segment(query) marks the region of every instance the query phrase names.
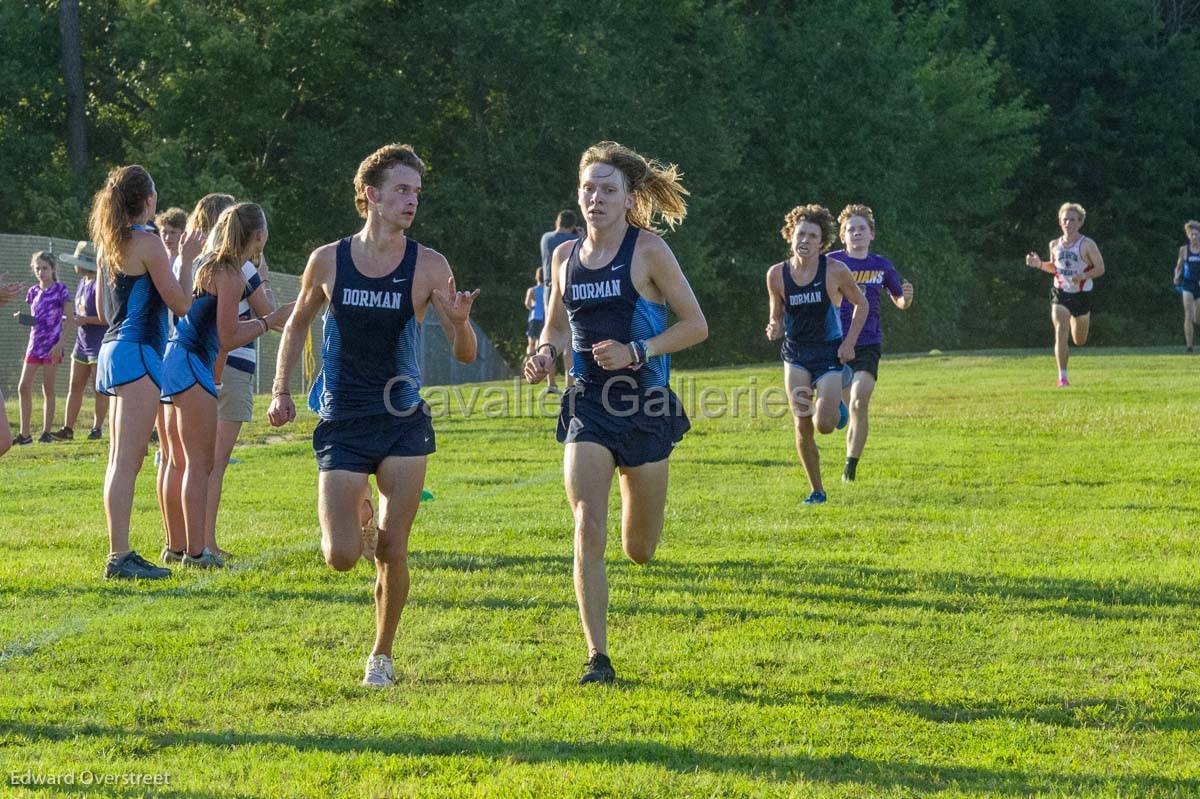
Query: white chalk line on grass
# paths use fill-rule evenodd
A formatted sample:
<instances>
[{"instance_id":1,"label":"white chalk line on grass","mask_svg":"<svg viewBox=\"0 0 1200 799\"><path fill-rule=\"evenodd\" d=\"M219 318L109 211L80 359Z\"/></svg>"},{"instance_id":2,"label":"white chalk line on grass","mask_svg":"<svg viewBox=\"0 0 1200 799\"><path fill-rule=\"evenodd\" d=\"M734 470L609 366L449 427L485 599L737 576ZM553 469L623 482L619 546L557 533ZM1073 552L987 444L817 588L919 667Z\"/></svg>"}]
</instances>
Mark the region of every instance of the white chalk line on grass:
<instances>
[{"instance_id":1,"label":"white chalk line on grass","mask_svg":"<svg viewBox=\"0 0 1200 799\"><path fill-rule=\"evenodd\" d=\"M304 544L272 549L244 562L233 564L223 569L214 569L187 584L146 595L135 601L115 605L107 611L91 616L78 616L70 618L53 628L31 638L14 640L0 649L0 668L12 660L33 655L46 646L84 632L93 624L107 617L116 616L147 607L164 597L174 598L186 595L220 581L224 577L236 575L244 571L249 571L301 552L317 549L315 541Z\"/></svg>"}]
</instances>

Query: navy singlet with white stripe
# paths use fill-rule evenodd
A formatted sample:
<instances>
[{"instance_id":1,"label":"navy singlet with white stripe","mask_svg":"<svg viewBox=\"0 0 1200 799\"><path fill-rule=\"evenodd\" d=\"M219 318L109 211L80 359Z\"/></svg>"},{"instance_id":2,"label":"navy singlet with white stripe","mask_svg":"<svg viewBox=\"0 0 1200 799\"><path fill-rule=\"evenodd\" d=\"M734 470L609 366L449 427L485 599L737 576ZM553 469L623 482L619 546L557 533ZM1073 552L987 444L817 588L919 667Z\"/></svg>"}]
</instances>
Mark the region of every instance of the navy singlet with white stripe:
<instances>
[{"instance_id":1,"label":"navy singlet with white stripe","mask_svg":"<svg viewBox=\"0 0 1200 799\"><path fill-rule=\"evenodd\" d=\"M785 336L781 354L784 360L795 362L804 349L816 345L840 343L843 336L839 309L831 303L826 284L827 261L826 256L821 254L813 281L799 286L792 277L790 260L781 264L783 281Z\"/></svg>"},{"instance_id":2,"label":"navy singlet with white stripe","mask_svg":"<svg viewBox=\"0 0 1200 799\"><path fill-rule=\"evenodd\" d=\"M323 367L309 394L309 405L324 420L340 420L405 411L419 404L421 382L420 357L421 332L412 303L412 288L419 245L409 238L402 261L389 274L375 278L364 276L353 263L351 248L352 236L338 242L336 253L336 274L331 299L325 315L322 348Z\"/></svg>"},{"instance_id":3,"label":"navy singlet with white stripe","mask_svg":"<svg viewBox=\"0 0 1200 799\"><path fill-rule=\"evenodd\" d=\"M582 239L576 240L567 263L567 278L564 290L564 301L572 332L573 366L571 373L583 387L602 387L611 378L619 376L633 378L613 383L613 387L648 389L668 385L670 362L669 355L652 356L640 370L623 369L607 372L596 363L591 350L593 344L609 339L622 343L652 338L666 329L668 309L666 304L651 302L641 296L634 285L631 273L634 251L640 229L630 225L617 253L609 263L597 269L583 266L579 253Z\"/></svg>"}]
</instances>

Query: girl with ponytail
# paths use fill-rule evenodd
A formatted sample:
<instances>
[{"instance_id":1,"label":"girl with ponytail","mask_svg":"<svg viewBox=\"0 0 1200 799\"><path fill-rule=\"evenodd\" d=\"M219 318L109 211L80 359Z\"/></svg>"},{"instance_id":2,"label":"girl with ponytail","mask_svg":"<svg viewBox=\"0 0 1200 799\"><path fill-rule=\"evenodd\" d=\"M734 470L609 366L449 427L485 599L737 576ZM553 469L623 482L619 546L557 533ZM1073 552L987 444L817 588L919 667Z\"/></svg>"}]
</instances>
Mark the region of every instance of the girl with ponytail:
<instances>
[{"instance_id":1,"label":"girl with ponytail","mask_svg":"<svg viewBox=\"0 0 1200 799\"><path fill-rule=\"evenodd\" d=\"M564 469L567 494L575 520L575 585L589 658L581 683L613 683L616 674L607 653L607 581L604 556L609 498L614 470L620 474L622 502L622 540L625 554L639 565L651 559L662 535L670 453L690 426L681 404L669 387L669 354L699 343L707 337L706 320L673 253L653 227L660 220L673 229L686 217L685 195L677 167L652 161L615 142L602 142L586 150L580 161L578 202L587 224L586 238L560 244L551 257L552 280L541 339L525 366L526 378L535 383L547 376L561 348L573 347L575 385L563 396L557 438L565 445ZM668 327L668 307L678 319Z\"/></svg>"},{"instance_id":2,"label":"girl with ponytail","mask_svg":"<svg viewBox=\"0 0 1200 799\"><path fill-rule=\"evenodd\" d=\"M176 324L163 360L162 402L170 404L167 420L172 439L181 442L184 467L182 485L183 514L186 546L181 565L205 568L224 566L224 561L217 555L215 542L206 539L207 492L213 465L217 420L218 390L212 373L218 353L248 344L270 329L281 329L291 312L292 304L284 305L267 315L241 321L238 317L238 304L263 288L256 272L247 280L242 271L243 264L260 256L268 237L265 215L259 205L242 202L224 209L210 235L211 250L197 261L190 309Z\"/></svg>"},{"instance_id":3,"label":"girl with ponytail","mask_svg":"<svg viewBox=\"0 0 1200 799\"><path fill-rule=\"evenodd\" d=\"M156 418L168 308L178 316L187 313L192 298L172 272L166 248L150 224L156 211L157 195L153 179L142 166L132 165L113 169L94 197L89 220L91 238L98 248L98 262L110 290L98 293L101 317L109 321L98 356L96 390L112 397L109 461L104 484L104 501L111 547L104 575L110 579L160 579L170 576L169 570L154 566L130 548L129 529L134 487ZM179 277L190 283L190 264ZM185 243L194 250L196 241Z\"/></svg>"},{"instance_id":4,"label":"girl with ponytail","mask_svg":"<svg viewBox=\"0 0 1200 799\"><path fill-rule=\"evenodd\" d=\"M163 404L159 406L157 425L160 448L156 486L165 534L165 542L159 558L164 565L181 562L186 548L186 536L182 495L183 472L185 467L182 442L179 438L178 427L168 421L169 405ZM197 201L184 226L184 240L196 246L190 253L182 249L172 263L172 270L177 277L181 277L184 261L191 268L202 245L205 250L211 249L206 242L221 213L237 201L232 195L223 193L209 193ZM186 284L181 278L181 285L190 286L190 276Z\"/></svg>"}]
</instances>

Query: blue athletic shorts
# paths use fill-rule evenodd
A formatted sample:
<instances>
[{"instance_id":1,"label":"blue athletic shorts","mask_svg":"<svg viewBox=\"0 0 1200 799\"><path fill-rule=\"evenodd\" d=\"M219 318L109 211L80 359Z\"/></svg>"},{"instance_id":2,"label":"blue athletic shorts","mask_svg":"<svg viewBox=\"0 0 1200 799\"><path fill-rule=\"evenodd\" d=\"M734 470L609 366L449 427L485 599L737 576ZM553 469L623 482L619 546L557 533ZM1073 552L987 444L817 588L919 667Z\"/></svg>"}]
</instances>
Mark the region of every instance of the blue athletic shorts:
<instances>
[{"instance_id":1,"label":"blue athletic shorts","mask_svg":"<svg viewBox=\"0 0 1200 799\"><path fill-rule=\"evenodd\" d=\"M118 340L103 343L100 349L97 361L96 391L109 396L113 396L117 387L134 382L144 376L149 376L156 386L161 386L162 355L152 346L135 341Z\"/></svg>"},{"instance_id":2,"label":"blue athletic shorts","mask_svg":"<svg viewBox=\"0 0 1200 799\"><path fill-rule=\"evenodd\" d=\"M1194 296L1200 296L1200 279L1190 279L1184 278L1181 283L1176 287L1178 291L1191 293Z\"/></svg>"},{"instance_id":3,"label":"blue athletic shorts","mask_svg":"<svg viewBox=\"0 0 1200 799\"><path fill-rule=\"evenodd\" d=\"M161 402L171 404L171 397L188 389L197 384L214 397L219 397L211 369L201 357L189 351L182 345L172 340L167 345L163 359L161 393Z\"/></svg>"},{"instance_id":4,"label":"blue athletic shorts","mask_svg":"<svg viewBox=\"0 0 1200 799\"><path fill-rule=\"evenodd\" d=\"M436 450L435 437L428 405L422 402L405 415L385 414L338 420L320 420L313 433L313 448L320 471L342 470L367 474L375 473L381 462L388 457L406 457L428 455Z\"/></svg>"},{"instance_id":5,"label":"blue athletic shorts","mask_svg":"<svg viewBox=\"0 0 1200 799\"><path fill-rule=\"evenodd\" d=\"M556 434L559 443L593 442L605 447L612 453L618 466L633 467L666 459L690 427L690 422L678 397L667 387L648 389L643 392L607 392L607 404L602 389L581 386L576 384L563 395Z\"/></svg>"},{"instance_id":6,"label":"blue athletic shorts","mask_svg":"<svg viewBox=\"0 0 1200 799\"><path fill-rule=\"evenodd\" d=\"M840 371L845 367L837 356L841 340L833 342L829 342L801 347L790 347L785 344L784 351L782 355L784 361L794 366L805 369L810 375L814 385L822 377L829 373Z\"/></svg>"}]
</instances>

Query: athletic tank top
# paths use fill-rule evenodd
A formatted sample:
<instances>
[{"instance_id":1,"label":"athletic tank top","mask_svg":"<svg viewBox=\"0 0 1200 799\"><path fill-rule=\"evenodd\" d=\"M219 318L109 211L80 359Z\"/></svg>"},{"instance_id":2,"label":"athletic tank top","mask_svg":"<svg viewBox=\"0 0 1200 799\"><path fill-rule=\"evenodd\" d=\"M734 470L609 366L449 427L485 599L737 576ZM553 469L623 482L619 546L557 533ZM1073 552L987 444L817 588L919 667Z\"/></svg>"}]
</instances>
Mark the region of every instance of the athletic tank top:
<instances>
[{"instance_id":1,"label":"athletic tank top","mask_svg":"<svg viewBox=\"0 0 1200 799\"><path fill-rule=\"evenodd\" d=\"M544 319L545 312L544 308L545 286L533 286L534 296L534 306L530 310L528 318L531 321Z\"/></svg>"},{"instance_id":2,"label":"athletic tank top","mask_svg":"<svg viewBox=\"0 0 1200 799\"><path fill-rule=\"evenodd\" d=\"M577 382L586 387L600 387L615 376L631 377L640 390L669 385L669 355L653 355L640 370L623 369L609 372L596 365L591 349L593 344L609 339L622 343L653 338L666 329L668 306L648 301L638 293L631 275L632 264L639 228L630 225L615 257L603 267L590 269L582 264L579 254L582 239L575 241L568 263L564 299L572 335L573 365L571 372ZM613 388L630 387L629 381L619 381Z\"/></svg>"},{"instance_id":3,"label":"athletic tank top","mask_svg":"<svg viewBox=\"0 0 1200 799\"><path fill-rule=\"evenodd\" d=\"M106 308L109 325L102 342L123 341L137 342L152 347L161 354L165 344L161 322L165 317L166 307L147 272L134 277L119 272L109 298L111 307Z\"/></svg>"},{"instance_id":4,"label":"athletic tank top","mask_svg":"<svg viewBox=\"0 0 1200 799\"><path fill-rule=\"evenodd\" d=\"M106 314L110 324L103 338L103 342L120 341L132 341L151 346L161 355L167 340L167 306L159 294L149 273L135 276L118 273L111 291L106 296L107 303ZM148 225L131 225L129 230L156 233L155 229Z\"/></svg>"},{"instance_id":5,"label":"athletic tank top","mask_svg":"<svg viewBox=\"0 0 1200 799\"><path fill-rule=\"evenodd\" d=\"M1192 253L1190 249L1190 245L1186 245L1185 256L1182 273L1182 278L1186 280L1196 280L1200 279L1200 253Z\"/></svg>"},{"instance_id":6,"label":"athletic tank top","mask_svg":"<svg viewBox=\"0 0 1200 799\"><path fill-rule=\"evenodd\" d=\"M195 293L188 312L184 317L177 319L170 340L177 343L190 352L200 357L210 369L214 366L216 356L220 346L216 323L217 303L217 296L206 291ZM254 273L254 280L245 282L241 296L242 301L259 286L258 274Z\"/></svg>"},{"instance_id":7,"label":"athletic tank top","mask_svg":"<svg viewBox=\"0 0 1200 799\"><path fill-rule=\"evenodd\" d=\"M1082 236L1072 245L1066 246L1061 237L1053 242L1051 255L1055 268L1054 287L1065 293L1075 293L1092 291L1093 281L1089 279L1084 282L1081 289L1079 284L1070 279L1081 275L1088 266L1082 255L1082 248L1087 237Z\"/></svg>"},{"instance_id":8,"label":"athletic tank top","mask_svg":"<svg viewBox=\"0 0 1200 799\"><path fill-rule=\"evenodd\" d=\"M336 273L331 300L325 314L322 347L323 366L310 392L309 404L324 420L340 420L403 411L419 404L421 383L420 358L421 330L415 314L411 295L419 244L409 238L402 260L391 273L376 279L359 273L351 257L351 238L347 236L338 243L336 251Z\"/></svg>"},{"instance_id":9,"label":"athletic tank top","mask_svg":"<svg viewBox=\"0 0 1200 799\"><path fill-rule=\"evenodd\" d=\"M780 354L784 360L793 361L799 357L803 350L817 345L839 343L843 336L839 309L831 303L826 284L827 260L823 253L819 258L817 269L812 281L804 285L797 284L792 277L790 261L781 263L784 293L784 313L785 335Z\"/></svg>"}]
</instances>

